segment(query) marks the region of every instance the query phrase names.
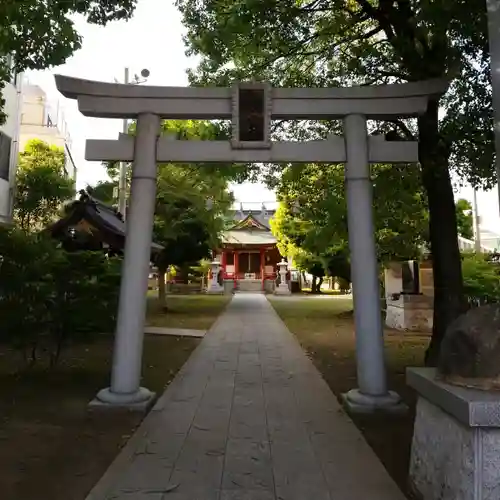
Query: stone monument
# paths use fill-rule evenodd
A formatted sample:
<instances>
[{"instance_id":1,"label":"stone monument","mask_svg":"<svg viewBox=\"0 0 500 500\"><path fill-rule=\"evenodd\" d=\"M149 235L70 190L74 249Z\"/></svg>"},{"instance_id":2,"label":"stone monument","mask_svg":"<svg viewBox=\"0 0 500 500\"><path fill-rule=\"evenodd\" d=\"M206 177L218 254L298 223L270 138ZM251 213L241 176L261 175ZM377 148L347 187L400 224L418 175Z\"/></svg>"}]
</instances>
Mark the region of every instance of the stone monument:
<instances>
[{"instance_id":1,"label":"stone monument","mask_svg":"<svg viewBox=\"0 0 500 500\"><path fill-rule=\"evenodd\" d=\"M280 277L280 282L274 293L277 295L290 295L291 293L287 279L287 275L288 265L286 261L283 259L278 265L279 269L278 273Z\"/></svg>"},{"instance_id":2,"label":"stone monument","mask_svg":"<svg viewBox=\"0 0 500 500\"><path fill-rule=\"evenodd\" d=\"M438 368L408 368L407 381L418 393L418 398L410 467L410 483L418 497L427 500L483 500L500 498L500 305L494 304L474 309L456 319L449 327L442 342Z\"/></svg>"},{"instance_id":3,"label":"stone monument","mask_svg":"<svg viewBox=\"0 0 500 500\"><path fill-rule=\"evenodd\" d=\"M224 292L224 288L220 284L218 280L220 268L220 264L218 260L214 260L211 264L211 271L212 275L211 279L207 288L207 293L212 294L220 294Z\"/></svg>"}]
</instances>

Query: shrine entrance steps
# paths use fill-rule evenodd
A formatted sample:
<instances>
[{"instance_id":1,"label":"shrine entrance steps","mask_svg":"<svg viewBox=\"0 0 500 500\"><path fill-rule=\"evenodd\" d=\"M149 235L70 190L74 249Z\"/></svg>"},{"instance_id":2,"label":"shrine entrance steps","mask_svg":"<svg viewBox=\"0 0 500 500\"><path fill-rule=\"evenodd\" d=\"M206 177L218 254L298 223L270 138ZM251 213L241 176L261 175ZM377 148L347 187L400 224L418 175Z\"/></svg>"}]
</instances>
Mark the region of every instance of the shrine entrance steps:
<instances>
[{"instance_id":1,"label":"shrine entrance steps","mask_svg":"<svg viewBox=\"0 0 500 500\"><path fill-rule=\"evenodd\" d=\"M240 279L242 280L238 280L238 290L244 292L253 292L262 291L262 281L257 279Z\"/></svg>"},{"instance_id":2,"label":"shrine entrance steps","mask_svg":"<svg viewBox=\"0 0 500 500\"><path fill-rule=\"evenodd\" d=\"M352 422L341 409L334 395L262 294L240 294L234 296L226 312L219 318L103 478L86 500L307 500L405 500L403 496Z\"/></svg>"}]
</instances>

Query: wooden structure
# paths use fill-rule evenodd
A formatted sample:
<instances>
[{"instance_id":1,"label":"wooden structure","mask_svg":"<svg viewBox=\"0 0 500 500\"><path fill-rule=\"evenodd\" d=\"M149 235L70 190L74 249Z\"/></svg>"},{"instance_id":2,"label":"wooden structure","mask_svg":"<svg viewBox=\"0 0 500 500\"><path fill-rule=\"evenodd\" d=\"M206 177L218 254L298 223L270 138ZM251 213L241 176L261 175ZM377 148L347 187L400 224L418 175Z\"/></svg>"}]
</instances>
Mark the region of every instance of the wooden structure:
<instances>
[{"instance_id":1,"label":"wooden structure","mask_svg":"<svg viewBox=\"0 0 500 500\"><path fill-rule=\"evenodd\" d=\"M126 226L121 215L115 208L105 204L92 196L84 190L80 190L80 197L65 208L65 216L46 229L55 238L59 240L68 251L77 250L102 250L114 254L122 254L125 244ZM160 251L164 248L153 242L151 246L152 253Z\"/></svg>"},{"instance_id":2,"label":"wooden structure","mask_svg":"<svg viewBox=\"0 0 500 500\"><path fill-rule=\"evenodd\" d=\"M222 234L221 247L215 251L216 258L221 264L221 276L224 283L224 287L227 292L234 290L249 291L263 291L272 292L274 288L278 263L282 259L276 244L276 239L270 230L269 222L275 211L262 206L260 211L240 209L234 213L234 225Z\"/></svg>"}]
</instances>

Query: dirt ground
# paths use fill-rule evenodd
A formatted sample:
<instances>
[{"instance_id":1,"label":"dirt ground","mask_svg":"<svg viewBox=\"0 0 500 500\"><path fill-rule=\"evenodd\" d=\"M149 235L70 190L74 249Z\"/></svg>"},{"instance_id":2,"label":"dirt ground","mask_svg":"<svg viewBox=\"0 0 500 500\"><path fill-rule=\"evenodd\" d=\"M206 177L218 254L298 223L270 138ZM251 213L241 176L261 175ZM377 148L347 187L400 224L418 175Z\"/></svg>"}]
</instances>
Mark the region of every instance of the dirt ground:
<instances>
[{"instance_id":1,"label":"dirt ground","mask_svg":"<svg viewBox=\"0 0 500 500\"><path fill-rule=\"evenodd\" d=\"M343 393L356 386L355 342L351 299L333 298L329 300L271 300L273 305L290 330L295 334L301 344L336 395ZM405 370L407 366L422 366L424 354L430 337L426 334L402 332L386 329L385 336L385 350L387 363L389 388L398 392L410 407L410 412L404 416L368 416L352 415L351 417L397 484L410 497L407 481L414 419L415 399L414 391L405 384Z\"/></svg>"},{"instance_id":2,"label":"dirt ground","mask_svg":"<svg viewBox=\"0 0 500 500\"><path fill-rule=\"evenodd\" d=\"M113 339L113 335L103 335L95 342L70 348L63 356L59 366L51 371L40 365L27 371L20 354L0 345L0 499L5 500L83 500L145 416L127 412L88 412L87 405L99 389L109 384ZM144 344L143 369L143 385L161 394L198 344L200 339L163 336L146 336ZM165 326L208 329L228 301L223 297L195 300L190 297L175 297L170 302L171 312L166 314L157 310L155 303L150 301L149 322Z\"/></svg>"}]
</instances>

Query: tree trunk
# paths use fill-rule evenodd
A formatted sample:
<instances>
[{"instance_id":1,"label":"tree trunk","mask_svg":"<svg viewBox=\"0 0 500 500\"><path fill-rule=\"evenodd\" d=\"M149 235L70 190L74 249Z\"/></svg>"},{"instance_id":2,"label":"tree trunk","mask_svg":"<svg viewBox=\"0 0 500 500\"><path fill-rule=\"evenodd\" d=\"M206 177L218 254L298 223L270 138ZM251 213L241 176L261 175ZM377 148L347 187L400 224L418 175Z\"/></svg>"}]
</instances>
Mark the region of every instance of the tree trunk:
<instances>
[{"instance_id":1,"label":"tree trunk","mask_svg":"<svg viewBox=\"0 0 500 500\"><path fill-rule=\"evenodd\" d=\"M439 136L438 121L438 101L432 100L427 111L418 121L419 135L419 152L423 183L428 197L429 213L429 233L432 256L434 285L434 305L432 338L425 357L426 364L433 366L438 361L440 345L447 328L453 320L464 311L463 286L461 263L461 255L459 250L454 195L448 167L449 149Z\"/></svg>"},{"instance_id":2,"label":"tree trunk","mask_svg":"<svg viewBox=\"0 0 500 500\"><path fill-rule=\"evenodd\" d=\"M311 293L316 293L316 285L317 277L315 276L313 276L312 280L311 289Z\"/></svg>"},{"instance_id":3,"label":"tree trunk","mask_svg":"<svg viewBox=\"0 0 500 500\"><path fill-rule=\"evenodd\" d=\"M323 277L319 277L319 280L317 286L317 291L316 293L320 294L321 292L321 287L323 283Z\"/></svg>"}]
</instances>

